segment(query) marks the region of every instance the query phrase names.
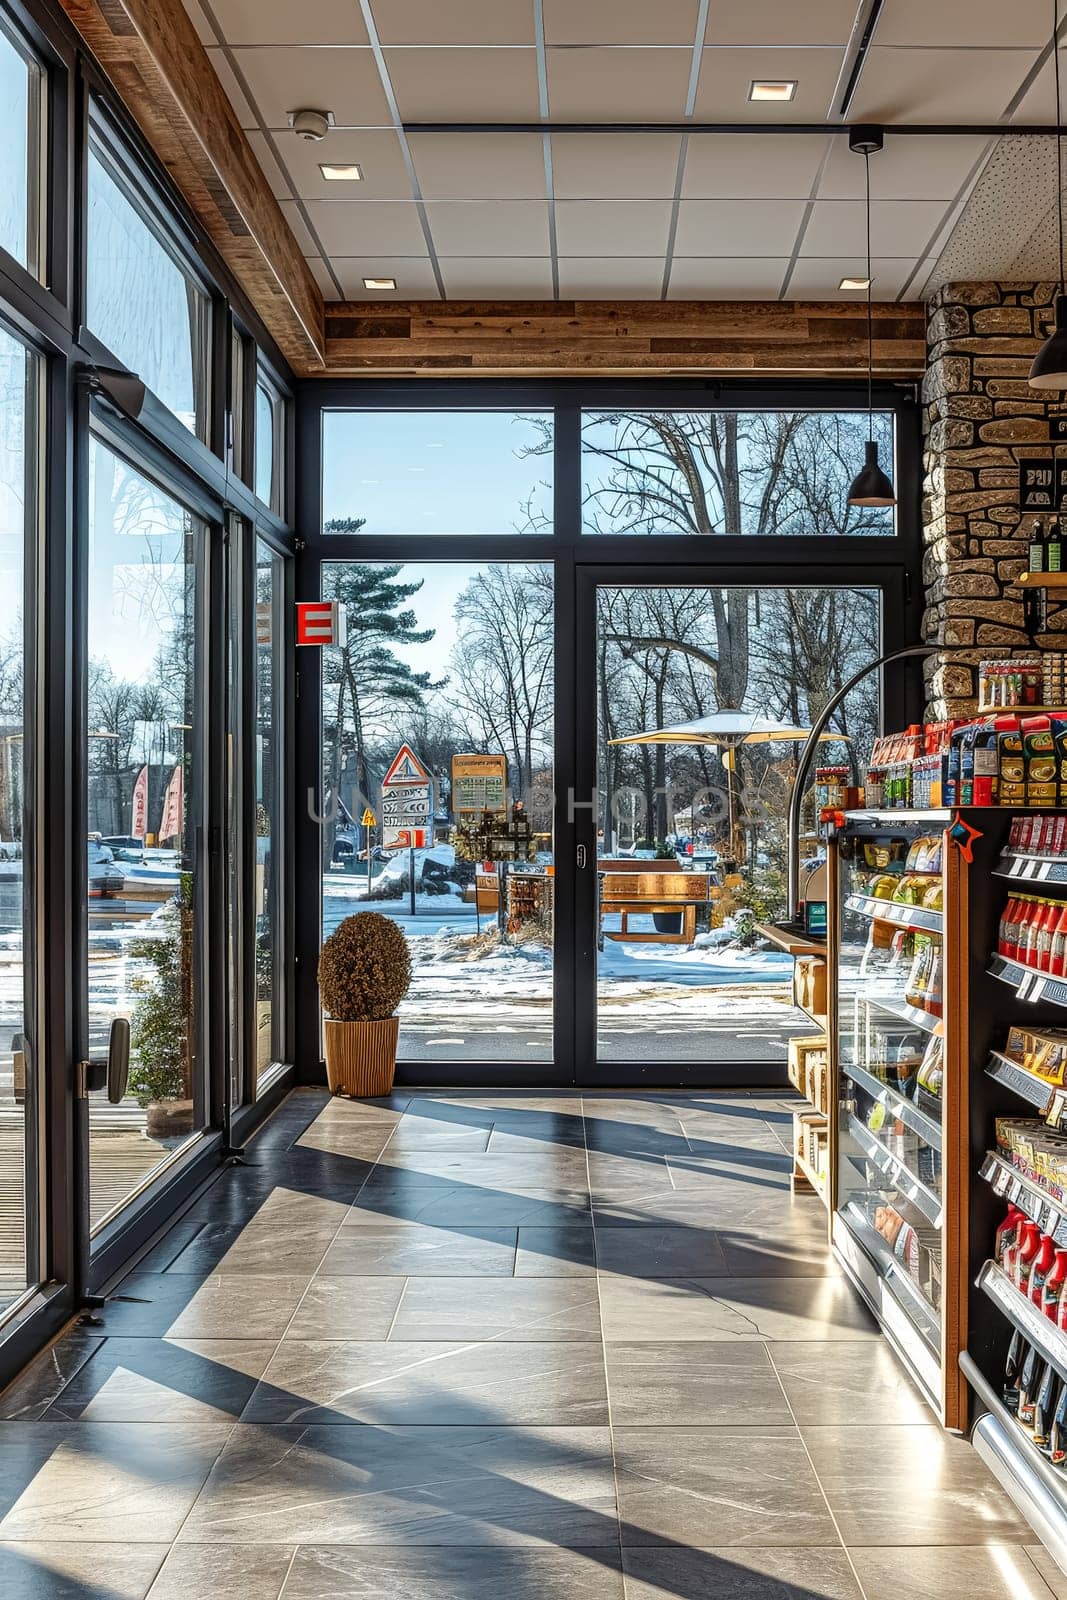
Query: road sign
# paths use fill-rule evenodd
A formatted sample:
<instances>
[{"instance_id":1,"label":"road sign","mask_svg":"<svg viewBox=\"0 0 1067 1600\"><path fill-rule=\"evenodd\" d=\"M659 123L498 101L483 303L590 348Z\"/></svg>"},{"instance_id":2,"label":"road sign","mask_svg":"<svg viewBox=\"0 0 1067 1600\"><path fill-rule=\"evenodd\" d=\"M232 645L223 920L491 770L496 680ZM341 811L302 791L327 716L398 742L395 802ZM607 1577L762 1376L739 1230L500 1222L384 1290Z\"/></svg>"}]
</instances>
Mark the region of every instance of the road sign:
<instances>
[{"instance_id":1,"label":"road sign","mask_svg":"<svg viewBox=\"0 0 1067 1600\"><path fill-rule=\"evenodd\" d=\"M361 824L365 829L376 825L376 817L374 812L369 807L365 807L361 816Z\"/></svg>"},{"instance_id":2,"label":"road sign","mask_svg":"<svg viewBox=\"0 0 1067 1600\"><path fill-rule=\"evenodd\" d=\"M458 754L453 756L451 765L452 787L452 811L458 815L465 813L497 812L505 809L507 763L504 754Z\"/></svg>"},{"instance_id":3,"label":"road sign","mask_svg":"<svg viewBox=\"0 0 1067 1600\"><path fill-rule=\"evenodd\" d=\"M336 646L344 644L346 627L344 604L337 601L297 602L297 646Z\"/></svg>"},{"instance_id":4,"label":"road sign","mask_svg":"<svg viewBox=\"0 0 1067 1600\"><path fill-rule=\"evenodd\" d=\"M385 849L420 848L426 844L432 824L432 783L429 773L407 744L401 746L382 780L382 844Z\"/></svg>"}]
</instances>

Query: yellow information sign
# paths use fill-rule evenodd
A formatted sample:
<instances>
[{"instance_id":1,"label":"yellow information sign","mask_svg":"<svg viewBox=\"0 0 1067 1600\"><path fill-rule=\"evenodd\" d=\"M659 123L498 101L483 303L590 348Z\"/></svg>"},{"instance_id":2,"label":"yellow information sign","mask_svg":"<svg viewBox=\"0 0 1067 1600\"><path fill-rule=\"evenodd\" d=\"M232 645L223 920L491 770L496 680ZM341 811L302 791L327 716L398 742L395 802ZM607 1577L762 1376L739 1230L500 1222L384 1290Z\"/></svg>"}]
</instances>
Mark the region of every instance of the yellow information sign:
<instances>
[{"instance_id":1,"label":"yellow information sign","mask_svg":"<svg viewBox=\"0 0 1067 1600\"><path fill-rule=\"evenodd\" d=\"M506 802L507 766L506 755L502 754L457 754L452 757L451 768L452 790L451 803L454 814L504 811Z\"/></svg>"},{"instance_id":2,"label":"yellow information sign","mask_svg":"<svg viewBox=\"0 0 1067 1600\"><path fill-rule=\"evenodd\" d=\"M372 827L376 825L376 817L374 812L368 807L363 810L360 821L363 827Z\"/></svg>"}]
</instances>

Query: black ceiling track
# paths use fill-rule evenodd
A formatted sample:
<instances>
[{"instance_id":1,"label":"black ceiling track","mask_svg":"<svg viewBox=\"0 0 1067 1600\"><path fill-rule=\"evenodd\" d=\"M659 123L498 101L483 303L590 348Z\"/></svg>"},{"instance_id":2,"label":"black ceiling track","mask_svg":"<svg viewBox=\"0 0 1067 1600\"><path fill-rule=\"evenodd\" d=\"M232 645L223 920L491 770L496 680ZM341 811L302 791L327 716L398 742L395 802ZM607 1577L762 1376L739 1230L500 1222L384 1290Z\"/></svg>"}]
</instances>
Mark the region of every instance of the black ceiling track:
<instances>
[{"instance_id":1,"label":"black ceiling track","mask_svg":"<svg viewBox=\"0 0 1067 1600\"><path fill-rule=\"evenodd\" d=\"M884 0L874 0L867 19L837 111L842 118L847 116L863 69L874 32L883 8Z\"/></svg>"},{"instance_id":2,"label":"black ceiling track","mask_svg":"<svg viewBox=\"0 0 1067 1600\"><path fill-rule=\"evenodd\" d=\"M407 122L402 125L408 135L460 133L506 134L511 133L546 134L668 134L694 136L707 135L776 135L847 136L850 130L848 123L739 122L735 123L667 122L558 122L548 120L515 122ZM999 122L950 124L881 123L882 130L889 137L956 137L969 135L979 137L1021 136L1026 137L1053 137L1058 132L1067 136L1067 124L1057 129L1055 124L1021 124Z\"/></svg>"}]
</instances>

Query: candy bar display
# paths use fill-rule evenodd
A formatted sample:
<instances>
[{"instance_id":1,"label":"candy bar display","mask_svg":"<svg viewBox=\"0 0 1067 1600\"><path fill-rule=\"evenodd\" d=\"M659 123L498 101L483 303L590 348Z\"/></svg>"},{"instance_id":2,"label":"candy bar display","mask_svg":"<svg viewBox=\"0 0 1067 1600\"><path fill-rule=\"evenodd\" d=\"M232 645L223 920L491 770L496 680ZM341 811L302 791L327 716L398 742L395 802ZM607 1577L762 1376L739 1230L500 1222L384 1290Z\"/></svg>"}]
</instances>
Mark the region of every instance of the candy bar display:
<instances>
[{"instance_id":1,"label":"candy bar display","mask_svg":"<svg viewBox=\"0 0 1067 1600\"><path fill-rule=\"evenodd\" d=\"M872 810L915 809L958 806L1020 806L1048 808L1067 806L1067 711L1027 711L1024 702L1017 707L974 719L911 726L903 733L874 740L864 791L864 806Z\"/></svg>"},{"instance_id":2,"label":"candy bar display","mask_svg":"<svg viewBox=\"0 0 1067 1600\"><path fill-rule=\"evenodd\" d=\"M1054 703L1042 700L1042 662L1040 656L1018 660L981 662L978 669L978 687L979 709L983 711L1004 708L1033 706Z\"/></svg>"}]
</instances>

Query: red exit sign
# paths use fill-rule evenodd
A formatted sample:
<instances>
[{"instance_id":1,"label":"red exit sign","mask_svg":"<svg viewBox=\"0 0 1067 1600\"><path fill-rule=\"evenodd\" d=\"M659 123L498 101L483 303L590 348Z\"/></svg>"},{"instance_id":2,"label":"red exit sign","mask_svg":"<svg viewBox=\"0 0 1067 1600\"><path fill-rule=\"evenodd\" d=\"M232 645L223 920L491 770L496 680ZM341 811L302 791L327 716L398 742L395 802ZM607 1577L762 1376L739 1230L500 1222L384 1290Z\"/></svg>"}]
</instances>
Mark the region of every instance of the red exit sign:
<instances>
[{"instance_id":1,"label":"red exit sign","mask_svg":"<svg viewBox=\"0 0 1067 1600\"><path fill-rule=\"evenodd\" d=\"M317 602L297 602L297 633L296 642L298 646L334 646L343 645L345 641L345 606L340 602Z\"/></svg>"}]
</instances>

